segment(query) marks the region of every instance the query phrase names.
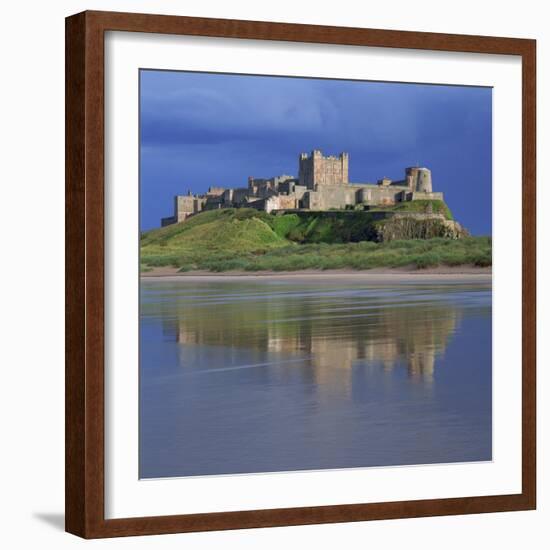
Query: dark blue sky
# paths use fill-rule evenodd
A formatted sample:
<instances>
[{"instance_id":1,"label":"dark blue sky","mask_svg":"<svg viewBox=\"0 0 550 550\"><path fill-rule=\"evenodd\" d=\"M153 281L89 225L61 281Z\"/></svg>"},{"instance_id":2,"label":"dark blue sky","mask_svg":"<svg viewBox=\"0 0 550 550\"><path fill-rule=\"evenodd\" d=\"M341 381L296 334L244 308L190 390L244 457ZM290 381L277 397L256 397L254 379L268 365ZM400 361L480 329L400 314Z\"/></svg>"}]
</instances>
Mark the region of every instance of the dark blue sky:
<instances>
[{"instance_id":1,"label":"dark blue sky","mask_svg":"<svg viewBox=\"0 0 550 550\"><path fill-rule=\"evenodd\" d=\"M417 164L431 168L434 190L444 192L446 201L455 215L473 234L491 234L492 128L492 90L488 88L216 74L142 70L140 83L141 149L141 228L146 229L160 226L160 218L172 214L173 196L187 191L204 192L209 186L238 187L247 186L247 176L268 177L285 173L297 176L298 154L320 148L324 154L350 153L350 182L374 182L384 176L402 180L405 167Z\"/></svg>"}]
</instances>

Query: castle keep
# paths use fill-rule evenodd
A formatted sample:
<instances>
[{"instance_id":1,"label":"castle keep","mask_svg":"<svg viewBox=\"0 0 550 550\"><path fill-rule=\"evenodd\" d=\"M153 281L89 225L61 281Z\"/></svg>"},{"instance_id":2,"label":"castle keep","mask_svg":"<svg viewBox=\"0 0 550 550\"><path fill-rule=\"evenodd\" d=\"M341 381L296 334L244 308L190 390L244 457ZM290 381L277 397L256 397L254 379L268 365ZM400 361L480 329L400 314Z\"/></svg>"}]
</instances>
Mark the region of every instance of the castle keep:
<instances>
[{"instance_id":1,"label":"castle keep","mask_svg":"<svg viewBox=\"0 0 550 550\"><path fill-rule=\"evenodd\" d=\"M299 178L300 184L305 186L309 189L314 189L319 185L335 185L348 184L349 160L349 155L343 152L339 157L332 156L324 157L319 150L314 150L309 157L307 153L301 153L299 160Z\"/></svg>"},{"instance_id":2,"label":"castle keep","mask_svg":"<svg viewBox=\"0 0 550 550\"><path fill-rule=\"evenodd\" d=\"M436 199L443 200L443 194L432 190L431 172L428 168L414 167L406 168L404 180L393 181L387 178L382 178L376 183L349 183L349 153L343 153L338 156L325 156L318 150L313 150L311 154L301 153L299 157L298 178L287 174L265 179L261 178L249 177L246 187L228 188L210 187L206 194L195 195L190 192L184 196L175 196L174 201L174 215L160 220L163 226L183 221L189 216L204 210L223 208L248 207L268 212L300 210L363 209L368 210L374 207L395 205L400 202L424 199Z\"/></svg>"}]
</instances>

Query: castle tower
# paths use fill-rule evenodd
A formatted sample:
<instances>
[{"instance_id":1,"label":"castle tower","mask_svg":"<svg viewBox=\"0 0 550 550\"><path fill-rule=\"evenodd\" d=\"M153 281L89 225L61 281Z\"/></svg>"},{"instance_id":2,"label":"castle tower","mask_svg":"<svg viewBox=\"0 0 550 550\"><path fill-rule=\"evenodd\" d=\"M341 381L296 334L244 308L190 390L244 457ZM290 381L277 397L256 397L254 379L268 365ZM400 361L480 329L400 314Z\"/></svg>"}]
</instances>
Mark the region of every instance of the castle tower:
<instances>
[{"instance_id":1,"label":"castle tower","mask_svg":"<svg viewBox=\"0 0 550 550\"><path fill-rule=\"evenodd\" d=\"M342 153L338 156L329 156L325 157L320 150L313 150L309 156L307 153L301 153L299 159L299 184L311 189L315 189L319 186L328 185L343 185L349 183L349 157L348 153Z\"/></svg>"},{"instance_id":2,"label":"castle tower","mask_svg":"<svg viewBox=\"0 0 550 550\"><path fill-rule=\"evenodd\" d=\"M417 189L418 192L428 193L432 193L432 184L431 171L426 168L418 168Z\"/></svg>"},{"instance_id":3,"label":"castle tower","mask_svg":"<svg viewBox=\"0 0 550 550\"><path fill-rule=\"evenodd\" d=\"M432 193L432 183L431 172L428 168L412 167L406 168L406 179L407 185L412 192Z\"/></svg>"}]
</instances>

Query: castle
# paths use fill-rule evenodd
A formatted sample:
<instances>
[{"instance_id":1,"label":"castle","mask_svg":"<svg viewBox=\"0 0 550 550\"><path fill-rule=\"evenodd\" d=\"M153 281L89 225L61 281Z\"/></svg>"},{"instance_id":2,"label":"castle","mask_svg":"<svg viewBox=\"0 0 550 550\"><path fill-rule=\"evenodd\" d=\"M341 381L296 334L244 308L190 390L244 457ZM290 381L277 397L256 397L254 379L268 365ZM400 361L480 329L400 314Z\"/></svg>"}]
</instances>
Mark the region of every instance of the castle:
<instances>
[{"instance_id":1,"label":"castle","mask_svg":"<svg viewBox=\"0 0 550 550\"><path fill-rule=\"evenodd\" d=\"M388 178L382 178L376 183L349 183L349 154L344 152L337 156L325 156L317 149L308 154L300 153L298 176L282 175L266 179L262 178L248 177L248 186L235 188L210 187L207 193L197 195L191 194L174 196L174 214L162 219L160 223L164 226L184 221L187 217L204 210L223 208L248 207L268 212L300 210L362 209L367 210L374 207L395 205L400 202L424 199L436 199L443 200L443 193L432 191L431 171L427 168L415 167L406 168L404 180L393 181Z\"/></svg>"}]
</instances>

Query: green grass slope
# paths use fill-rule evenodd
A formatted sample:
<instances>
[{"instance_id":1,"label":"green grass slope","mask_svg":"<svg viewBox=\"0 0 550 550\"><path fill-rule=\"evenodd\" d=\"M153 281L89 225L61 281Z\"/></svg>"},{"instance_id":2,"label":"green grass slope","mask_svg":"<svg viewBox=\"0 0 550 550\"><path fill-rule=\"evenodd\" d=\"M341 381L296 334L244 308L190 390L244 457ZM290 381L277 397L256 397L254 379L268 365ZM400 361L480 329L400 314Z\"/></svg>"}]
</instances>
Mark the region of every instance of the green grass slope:
<instances>
[{"instance_id":1,"label":"green grass slope","mask_svg":"<svg viewBox=\"0 0 550 550\"><path fill-rule=\"evenodd\" d=\"M302 244L317 243L326 243L330 244L365 241L373 239L373 218L368 212L344 212L304 212L296 214L274 215L271 223L277 233L290 241Z\"/></svg>"},{"instance_id":2,"label":"green grass slope","mask_svg":"<svg viewBox=\"0 0 550 550\"><path fill-rule=\"evenodd\" d=\"M194 216L183 222L144 233L141 239L141 263L150 266L158 266L169 265L190 267L221 262L242 254L262 254L272 249L288 246L289 242L283 237L277 234L260 216L256 216L257 211L246 209L239 210L225 209L209 211Z\"/></svg>"},{"instance_id":3,"label":"green grass slope","mask_svg":"<svg viewBox=\"0 0 550 550\"><path fill-rule=\"evenodd\" d=\"M143 233L141 240L141 263L144 270L154 266L175 266L183 271L204 270L219 272L235 270L252 271L266 270L275 271L290 271L306 269L368 269L376 267L391 267L414 266L420 268L441 265L471 264L481 266L491 265L491 239L487 237L471 237L459 239L440 238L397 240L379 243L369 240L375 224L368 212L296 213L273 215L251 209L224 209L200 213L181 223Z\"/></svg>"},{"instance_id":4,"label":"green grass slope","mask_svg":"<svg viewBox=\"0 0 550 550\"><path fill-rule=\"evenodd\" d=\"M446 220L453 220L453 215L444 201L440 200L417 200L386 207L378 207L368 211L346 210L337 210L322 212L304 212L270 216L263 213L263 218L273 229L277 234L287 239L301 244L316 243L328 243L333 244L340 243L359 242L367 240L377 240L381 237L378 224L373 220L381 213L401 212L406 213L425 213L430 211L435 214L442 214ZM438 231L433 231L435 237ZM421 221L416 225L422 225Z\"/></svg>"},{"instance_id":5,"label":"green grass slope","mask_svg":"<svg viewBox=\"0 0 550 550\"><path fill-rule=\"evenodd\" d=\"M391 211L400 212L423 213L427 213L430 208L433 214L442 214L448 220L454 220L453 216L449 208L445 202L441 200L430 200L422 199L420 200L402 202L395 205L383 208L383 206L375 209L377 211Z\"/></svg>"}]
</instances>

